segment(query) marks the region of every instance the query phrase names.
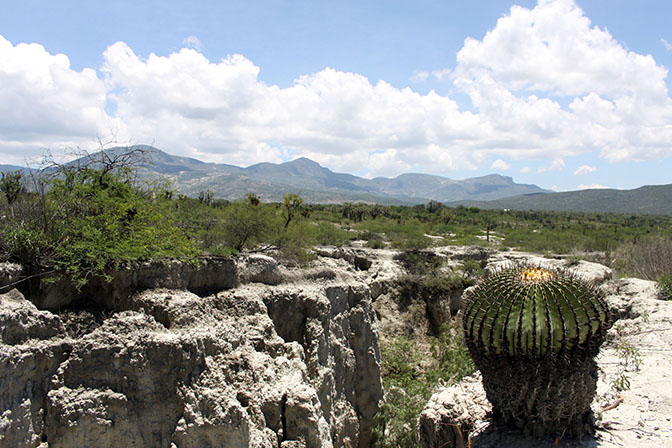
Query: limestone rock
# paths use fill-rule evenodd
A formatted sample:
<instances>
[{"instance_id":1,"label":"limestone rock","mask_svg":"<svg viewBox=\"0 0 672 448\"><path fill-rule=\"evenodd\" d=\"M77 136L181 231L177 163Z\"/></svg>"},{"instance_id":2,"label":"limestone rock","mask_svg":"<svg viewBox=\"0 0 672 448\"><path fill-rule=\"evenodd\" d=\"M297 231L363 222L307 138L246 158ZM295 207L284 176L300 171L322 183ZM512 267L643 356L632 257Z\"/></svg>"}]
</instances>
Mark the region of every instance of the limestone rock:
<instances>
[{"instance_id":1,"label":"limestone rock","mask_svg":"<svg viewBox=\"0 0 672 448\"><path fill-rule=\"evenodd\" d=\"M53 337L65 335L65 330L62 322L58 317L47 311L40 311L17 290L14 289L5 294L0 294L0 342L9 345L21 344L30 339L48 339Z\"/></svg>"},{"instance_id":2,"label":"limestone rock","mask_svg":"<svg viewBox=\"0 0 672 448\"><path fill-rule=\"evenodd\" d=\"M113 307L95 317L102 322L87 326L88 312L70 310L59 315L37 308L15 291L0 297L0 319L3 323L0 358L0 446L26 447L43 446L65 447L74 446L242 447L300 447L369 446L373 421L382 393L376 320L367 286L357 281L325 281L274 285L282 273L269 257L252 256L234 266L234 277L218 281L249 284L202 297L188 290L194 277L178 265L170 268L172 279L161 279L158 270L112 284L120 289L112 298L93 303ZM211 267L208 276L226 271L224 264ZM197 284L208 288L217 282L205 279ZM84 330L71 332L67 335L72 325ZM153 288L135 291L144 285Z\"/></svg>"},{"instance_id":3,"label":"limestone rock","mask_svg":"<svg viewBox=\"0 0 672 448\"><path fill-rule=\"evenodd\" d=\"M480 371L475 374L465 378L458 384L444 389L432 396L418 418L417 429L419 444L420 448L462 448L467 446L467 441L471 432L480 424L486 421L487 415L492 409L482 385Z\"/></svg>"}]
</instances>

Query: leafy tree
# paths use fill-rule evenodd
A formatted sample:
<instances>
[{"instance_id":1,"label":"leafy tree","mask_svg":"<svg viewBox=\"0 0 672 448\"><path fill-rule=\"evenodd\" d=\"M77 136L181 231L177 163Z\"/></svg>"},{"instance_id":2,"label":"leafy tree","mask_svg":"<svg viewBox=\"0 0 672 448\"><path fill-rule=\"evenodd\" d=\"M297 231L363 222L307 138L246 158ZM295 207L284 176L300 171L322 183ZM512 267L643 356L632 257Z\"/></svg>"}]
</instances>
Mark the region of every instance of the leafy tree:
<instances>
[{"instance_id":1,"label":"leafy tree","mask_svg":"<svg viewBox=\"0 0 672 448\"><path fill-rule=\"evenodd\" d=\"M191 241L173 226L174 216L169 200L152 200L152 195L137 189L120 174L87 167L75 169L67 169L62 172L62 177L53 179L47 197L50 206L55 212L53 235L60 235L60 239L52 240L55 253L53 264L56 270L72 278L76 286L81 287L93 276L106 276L109 269L115 270L129 263L165 257L183 258L195 255L197 250Z\"/></svg>"},{"instance_id":2,"label":"leafy tree","mask_svg":"<svg viewBox=\"0 0 672 448\"><path fill-rule=\"evenodd\" d=\"M225 209L225 215L223 221L223 225L225 229L225 236L226 244L237 251L252 247L263 240L264 236L269 230L273 222L273 217L269 212L268 208L253 205L250 201L247 201L233 203Z\"/></svg>"}]
</instances>

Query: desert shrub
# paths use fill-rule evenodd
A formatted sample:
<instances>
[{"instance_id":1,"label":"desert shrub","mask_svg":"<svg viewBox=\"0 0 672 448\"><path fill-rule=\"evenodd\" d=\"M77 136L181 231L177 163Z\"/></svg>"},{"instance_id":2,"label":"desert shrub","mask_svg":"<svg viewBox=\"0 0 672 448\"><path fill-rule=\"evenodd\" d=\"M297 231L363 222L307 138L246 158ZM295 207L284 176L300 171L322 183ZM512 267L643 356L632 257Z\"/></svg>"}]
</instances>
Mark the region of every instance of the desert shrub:
<instances>
[{"instance_id":1,"label":"desert shrub","mask_svg":"<svg viewBox=\"0 0 672 448\"><path fill-rule=\"evenodd\" d=\"M383 235L373 232L367 230L360 235L360 238L367 241L365 246L376 249L381 249L386 246L384 240Z\"/></svg>"},{"instance_id":2,"label":"desert shrub","mask_svg":"<svg viewBox=\"0 0 672 448\"><path fill-rule=\"evenodd\" d=\"M329 222L318 222L314 231L317 244L325 245L343 246L350 238L350 233Z\"/></svg>"},{"instance_id":3,"label":"desert shrub","mask_svg":"<svg viewBox=\"0 0 672 448\"><path fill-rule=\"evenodd\" d=\"M381 366L385 397L379 413L376 417L375 440L375 447L416 447L415 427L417 418L431 395L441 386L446 386L458 382L465 376L474 372L474 368L462 339L458 324L455 321L442 325L439 336L430 340L430 353L424 353L415 339L402 336L381 345Z\"/></svg>"},{"instance_id":4,"label":"desert shrub","mask_svg":"<svg viewBox=\"0 0 672 448\"><path fill-rule=\"evenodd\" d=\"M110 172L104 173L99 169L64 170L62 177L52 180L47 196L51 207L55 209L52 233L60 236L59 241L53 241L55 255L53 263L55 269L71 278L76 286L83 286L91 276L105 276L108 269L116 269L128 263L163 257L176 258L187 258L196 254L197 249L183 233L173 227L172 209L167 201L152 199L150 195L133 187L123 176Z\"/></svg>"},{"instance_id":5,"label":"desert shrub","mask_svg":"<svg viewBox=\"0 0 672 448\"><path fill-rule=\"evenodd\" d=\"M10 206L16 201L21 194L25 192L25 186L22 180L23 175L19 170L14 172L6 172L0 173L0 190L4 195L7 201Z\"/></svg>"},{"instance_id":6,"label":"desert shrub","mask_svg":"<svg viewBox=\"0 0 672 448\"><path fill-rule=\"evenodd\" d=\"M278 229L281 225L270 209L261 205L255 205L248 201L238 201L231 204L224 210L222 219L219 224L218 231L222 232L223 238L222 244L239 252L254 247L258 244L269 239L269 233Z\"/></svg>"},{"instance_id":7,"label":"desert shrub","mask_svg":"<svg viewBox=\"0 0 672 448\"><path fill-rule=\"evenodd\" d=\"M672 300L672 275L662 275L657 281L657 289L660 299L665 300Z\"/></svg>"},{"instance_id":8,"label":"desert shrub","mask_svg":"<svg viewBox=\"0 0 672 448\"><path fill-rule=\"evenodd\" d=\"M409 250L398 253L395 257L395 260L399 261L409 274L414 275L426 275L439 269L443 262L441 258L433 252L417 250Z\"/></svg>"},{"instance_id":9,"label":"desert shrub","mask_svg":"<svg viewBox=\"0 0 672 448\"><path fill-rule=\"evenodd\" d=\"M672 276L672 238L663 236L657 236L640 241L622 245L617 249L614 262L618 270L623 274L636 276L640 278L651 280L657 280L665 276Z\"/></svg>"},{"instance_id":10,"label":"desert shrub","mask_svg":"<svg viewBox=\"0 0 672 448\"><path fill-rule=\"evenodd\" d=\"M466 276L470 278L478 277L482 275L484 271L482 267L481 268L481 264L478 260L468 259L460 263L463 271Z\"/></svg>"},{"instance_id":11,"label":"desert shrub","mask_svg":"<svg viewBox=\"0 0 672 448\"><path fill-rule=\"evenodd\" d=\"M182 231L174 229L174 213L169 201L155 198L155 194L135 187L126 171L82 166L58 166L53 177L44 181L47 187L35 193L20 196L11 204L12 212L0 225L0 246L5 258L25 265L31 273L50 273L67 278L79 289L92 277L108 277L108 272L128 264L155 258L188 258L196 254L197 249Z\"/></svg>"},{"instance_id":12,"label":"desert shrub","mask_svg":"<svg viewBox=\"0 0 672 448\"><path fill-rule=\"evenodd\" d=\"M292 221L292 222L280 232L276 241L281 259L286 263L293 264L300 266L305 266L314 258L314 254L309 249L316 243L315 230L313 226L305 220Z\"/></svg>"}]
</instances>

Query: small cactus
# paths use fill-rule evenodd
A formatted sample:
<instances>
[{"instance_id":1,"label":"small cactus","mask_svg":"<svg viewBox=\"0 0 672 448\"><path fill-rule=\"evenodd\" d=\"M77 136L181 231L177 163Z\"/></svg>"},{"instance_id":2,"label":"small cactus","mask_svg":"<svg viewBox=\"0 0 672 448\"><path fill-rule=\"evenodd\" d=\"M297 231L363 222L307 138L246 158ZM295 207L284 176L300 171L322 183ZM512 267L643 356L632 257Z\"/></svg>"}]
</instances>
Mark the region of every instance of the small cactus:
<instances>
[{"instance_id":1,"label":"small cactus","mask_svg":"<svg viewBox=\"0 0 672 448\"><path fill-rule=\"evenodd\" d=\"M569 430L570 435L578 436L592 429L592 415L590 406L596 390L597 368L594 360L610 322L608 307L598 291L590 284L563 270L518 265L493 272L466 295L462 310L463 327L466 342L473 360L482 373L484 386L496 419L515 425L527 432L542 435Z\"/></svg>"}]
</instances>

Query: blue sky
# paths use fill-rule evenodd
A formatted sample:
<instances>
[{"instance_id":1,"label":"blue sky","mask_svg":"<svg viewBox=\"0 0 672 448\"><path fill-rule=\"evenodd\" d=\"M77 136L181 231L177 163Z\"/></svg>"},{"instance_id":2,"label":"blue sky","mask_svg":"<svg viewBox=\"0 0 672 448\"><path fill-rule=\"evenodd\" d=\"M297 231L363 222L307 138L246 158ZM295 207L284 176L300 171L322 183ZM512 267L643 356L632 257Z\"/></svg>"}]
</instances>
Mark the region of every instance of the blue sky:
<instances>
[{"instance_id":1,"label":"blue sky","mask_svg":"<svg viewBox=\"0 0 672 448\"><path fill-rule=\"evenodd\" d=\"M246 165L262 161L281 162L305 155L332 169L370 177L391 176L413 171L463 178L497 172L521 182L562 190L596 187L629 188L672 181L672 104L668 69L672 64L672 6L666 1L579 0L481 1L477 9L466 2L428 1L229 1L225 2L125 1L0 1L0 163L22 164L49 149L57 154L68 148L95 148L97 139L152 144L168 152L218 162Z\"/></svg>"}]
</instances>

